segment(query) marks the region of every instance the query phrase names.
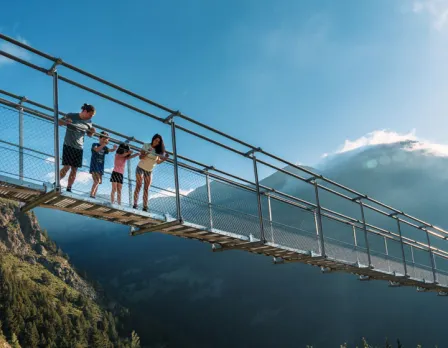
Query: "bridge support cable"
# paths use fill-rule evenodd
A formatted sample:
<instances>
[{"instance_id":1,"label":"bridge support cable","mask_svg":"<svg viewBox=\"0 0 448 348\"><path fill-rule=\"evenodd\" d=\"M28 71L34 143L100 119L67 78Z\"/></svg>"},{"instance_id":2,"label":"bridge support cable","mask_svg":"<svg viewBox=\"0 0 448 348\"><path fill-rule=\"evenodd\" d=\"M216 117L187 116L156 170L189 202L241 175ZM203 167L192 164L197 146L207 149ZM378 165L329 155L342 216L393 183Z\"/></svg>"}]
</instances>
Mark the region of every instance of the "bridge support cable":
<instances>
[{"instance_id":1,"label":"bridge support cable","mask_svg":"<svg viewBox=\"0 0 448 348\"><path fill-rule=\"evenodd\" d=\"M323 257L326 257L325 246L323 231L322 221L322 217L320 201L319 196L319 190L318 185L316 179L314 182L315 193L316 203L315 218L316 228L317 240L318 242L320 255Z\"/></svg>"},{"instance_id":2,"label":"bridge support cable","mask_svg":"<svg viewBox=\"0 0 448 348\"><path fill-rule=\"evenodd\" d=\"M369 244L368 236L367 232L367 228L366 223L364 211L364 205L361 199L359 199L358 202L360 206L362 223L363 228L364 232L366 248L368 260L368 264L369 268L372 268L371 257L370 249Z\"/></svg>"},{"instance_id":3,"label":"bridge support cable","mask_svg":"<svg viewBox=\"0 0 448 348\"><path fill-rule=\"evenodd\" d=\"M397 226L400 240L400 244L401 248L402 258L404 269L404 273L405 277L409 277L407 269L406 257L405 255L404 246L401 229L400 219L398 217L397 220Z\"/></svg>"},{"instance_id":4,"label":"bridge support cable","mask_svg":"<svg viewBox=\"0 0 448 348\"><path fill-rule=\"evenodd\" d=\"M60 170L59 139L59 101L58 92L59 94L58 85L58 73L55 69L52 74L53 76L53 98L54 120L54 155L55 187L56 190L60 190Z\"/></svg>"},{"instance_id":5,"label":"bridge support cable","mask_svg":"<svg viewBox=\"0 0 448 348\"><path fill-rule=\"evenodd\" d=\"M258 214L260 226L260 239L264 244L266 241L264 231L263 215L262 210L262 205L260 187L258 173L257 161L256 156L252 156L253 160L254 175L256 187L257 200Z\"/></svg>"},{"instance_id":6,"label":"bridge support cable","mask_svg":"<svg viewBox=\"0 0 448 348\"><path fill-rule=\"evenodd\" d=\"M181 209L180 196L179 177L178 170L178 158L177 154L176 137L176 127L175 122L171 120L170 125L171 123L171 131L173 154L174 173L175 189L176 210L177 218L178 221L182 221Z\"/></svg>"}]
</instances>

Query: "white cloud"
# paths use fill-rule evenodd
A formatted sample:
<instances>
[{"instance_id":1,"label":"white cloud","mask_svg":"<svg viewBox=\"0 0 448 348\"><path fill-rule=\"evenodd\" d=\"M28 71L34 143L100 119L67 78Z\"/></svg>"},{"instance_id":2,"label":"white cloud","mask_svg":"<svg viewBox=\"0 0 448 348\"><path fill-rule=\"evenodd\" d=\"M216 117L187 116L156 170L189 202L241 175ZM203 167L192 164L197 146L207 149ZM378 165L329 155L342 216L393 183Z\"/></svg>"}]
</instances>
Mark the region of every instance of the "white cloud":
<instances>
[{"instance_id":1,"label":"white cloud","mask_svg":"<svg viewBox=\"0 0 448 348\"><path fill-rule=\"evenodd\" d=\"M417 139L415 134L415 130L413 130L409 133L405 134L399 134L395 132L384 130L378 130L367 134L353 141L346 139L343 146L337 153L341 153L351 151L358 148L371 145L385 144L389 144L398 142L403 141L412 140L416 141Z\"/></svg>"},{"instance_id":2,"label":"white cloud","mask_svg":"<svg viewBox=\"0 0 448 348\"><path fill-rule=\"evenodd\" d=\"M433 25L435 29L441 31L445 27L448 22L448 0L418 0L414 1L412 11L417 14L423 14L421 13L427 14L431 17Z\"/></svg>"},{"instance_id":3,"label":"white cloud","mask_svg":"<svg viewBox=\"0 0 448 348\"><path fill-rule=\"evenodd\" d=\"M347 139L344 143L340 150L336 151L336 153L342 153L351 151L365 147L384 144L392 144L400 142L410 142L403 148L408 151L422 151L435 156L448 157L448 145L444 144L439 144L417 137L415 129L410 132L405 134L400 134L396 132L385 130L379 130L371 132L359 138L352 141ZM329 155L325 153L323 157L327 157Z\"/></svg>"},{"instance_id":4,"label":"white cloud","mask_svg":"<svg viewBox=\"0 0 448 348\"><path fill-rule=\"evenodd\" d=\"M8 42L3 42L1 43L0 44L0 50L2 50L10 54L22 59L29 61L31 58L31 56L28 51L27 51L12 44ZM5 65L14 63L14 61L10 59L3 56L0 56L0 67ZM19 36L20 37L16 37L17 40L25 44L29 43L24 39Z\"/></svg>"}]
</instances>

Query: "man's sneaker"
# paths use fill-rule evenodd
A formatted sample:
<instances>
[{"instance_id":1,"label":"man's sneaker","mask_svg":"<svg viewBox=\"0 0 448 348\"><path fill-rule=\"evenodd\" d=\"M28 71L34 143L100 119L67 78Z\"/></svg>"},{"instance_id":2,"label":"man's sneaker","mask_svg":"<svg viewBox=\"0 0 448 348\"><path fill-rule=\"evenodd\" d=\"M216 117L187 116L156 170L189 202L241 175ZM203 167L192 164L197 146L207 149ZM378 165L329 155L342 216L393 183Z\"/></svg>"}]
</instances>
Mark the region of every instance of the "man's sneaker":
<instances>
[{"instance_id":1,"label":"man's sneaker","mask_svg":"<svg viewBox=\"0 0 448 348\"><path fill-rule=\"evenodd\" d=\"M145 212L148 212L148 207L144 207L141 209Z\"/></svg>"},{"instance_id":2,"label":"man's sneaker","mask_svg":"<svg viewBox=\"0 0 448 348\"><path fill-rule=\"evenodd\" d=\"M133 205L132 209L133 208L134 209L138 209L137 205Z\"/></svg>"},{"instance_id":3,"label":"man's sneaker","mask_svg":"<svg viewBox=\"0 0 448 348\"><path fill-rule=\"evenodd\" d=\"M71 187L67 187L66 190L68 192L72 192Z\"/></svg>"}]
</instances>

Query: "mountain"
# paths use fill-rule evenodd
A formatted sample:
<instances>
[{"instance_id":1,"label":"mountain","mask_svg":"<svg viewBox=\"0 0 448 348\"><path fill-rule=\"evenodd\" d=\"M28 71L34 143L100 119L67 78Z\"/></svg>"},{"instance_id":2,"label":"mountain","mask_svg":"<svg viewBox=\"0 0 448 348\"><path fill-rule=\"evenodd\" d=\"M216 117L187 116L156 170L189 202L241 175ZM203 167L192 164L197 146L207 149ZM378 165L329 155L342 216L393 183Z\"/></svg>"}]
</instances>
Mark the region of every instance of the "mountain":
<instances>
[{"instance_id":1,"label":"mountain","mask_svg":"<svg viewBox=\"0 0 448 348\"><path fill-rule=\"evenodd\" d=\"M141 336L143 344L158 344L170 347L246 347L250 346L267 347L277 346L298 347L311 344L315 347L331 347L347 341L350 345L360 344L363 335L373 342L384 342L386 336L393 341L400 338L404 346L415 346L417 342L427 346L448 346L448 339L444 332L443 298L430 293L418 293L412 288L389 288L385 282L359 282L355 276L344 274L321 274L318 269L302 264L273 265L269 258L236 251L212 253L209 245L155 233L131 238L126 227L82 217L68 217L66 213L37 209L36 213L42 223L70 256L73 263L101 282L105 289L131 310L132 323ZM424 144L412 140L367 146L327 157L315 170L341 183L418 217L448 228L448 219L445 213L448 197L442 192L448 181L448 158L432 151ZM212 182L213 203L233 208L240 213L253 213L256 208L254 197L228 185ZM281 172L277 172L261 181L265 184L314 203L313 186L301 183ZM302 223L302 228L313 230L313 220L307 220L305 213L282 204L272 204L273 220L286 224ZM321 192L321 203L326 207L348 214L359 215L359 206ZM347 231L324 222L324 235L329 236L346 237ZM388 224L378 214L366 213L367 220L382 227ZM222 213L220 223L231 228L231 214ZM206 187L200 187L188 195L192 198L203 196ZM195 206L184 205L186 217L193 217ZM55 219L68 222L62 227L53 223ZM421 231L411 231L407 234L421 237Z\"/></svg>"},{"instance_id":2,"label":"mountain","mask_svg":"<svg viewBox=\"0 0 448 348\"><path fill-rule=\"evenodd\" d=\"M138 337L134 335L134 340L119 338L118 329L123 326L118 317L112 314L113 307L106 310L100 302L104 297L97 292L92 285L81 277L71 265L63 251L50 239L45 231L41 229L34 214L30 213L22 214L14 203L0 200L0 347L8 347L7 338L13 348L22 347L32 348L37 347L138 347Z\"/></svg>"}]
</instances>

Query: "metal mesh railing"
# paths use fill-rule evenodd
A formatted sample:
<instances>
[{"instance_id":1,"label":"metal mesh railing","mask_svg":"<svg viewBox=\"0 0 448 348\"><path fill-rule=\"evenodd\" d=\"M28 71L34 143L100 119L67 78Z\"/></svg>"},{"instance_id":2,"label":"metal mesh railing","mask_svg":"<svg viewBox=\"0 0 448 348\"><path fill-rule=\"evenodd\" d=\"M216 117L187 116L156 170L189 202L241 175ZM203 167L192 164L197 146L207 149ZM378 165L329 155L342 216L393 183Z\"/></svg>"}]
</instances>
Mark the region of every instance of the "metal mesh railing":
<instances>
[{"instance_id":1,"label":"metal mesh railing","mask_svg":"<svg viewBox=\"0 0 448 348\"><path fill-rule=\"evenodd\" d=\"M259 205L256 186L230 180L213 174L181 161L178 166L178 186L182 219L188 222L216 232L247 240L261 240L283 249L320 256L348 263L373 268L390 274L407 275L412 278L433 282L435 276L438 283L448 285L448 259L445 251L428 247L429 236L402 219L399 233L386 218L383 229L365 221L365 228L361 220L348 217L323 207L320 217L315 203L303 203L294 197L278 191L264 191L260 193L262 220L259 215ZM0 163L0 174L51 187L55 181L54 126L51 116L10 106L0 105L0 148L3 152L3 159ZM170 160L157 165L153 173L148 198L150 211L163 216L176 217L176 186L174 162ZM79 162L76 179L71 188L73 194L90 197L93 181L90 164L94 149L99 144L98 136L84 136L83 153L64 153L64 138L68 128L62 125L59 129L60 161ZM134 206L134 192L136 184L136 169L139 158L127 159L123 173L120 205L130 207ZM104 174L95 196L98 201L106 203L111 201L112 185L111 181L116 151L104 155ZM106 145L111 150L115 144L122 143L127 138L111 137L110 143ZM141 143L128 141L134 154L139 151ZM143 207L143 186L137 201L138 210ZM69 173L61 181L62 190L67 189ZM374 212L369 211L368 218L374 220ZM439 246L439 240L432 244Z\"/></svg>"},{"instance_id":2,"label":"metal mesh railing","mask_svg":"<svg viewBox=\"0 0 448 348\"><path fill-rule=\"evenodd\" d=\"M327 258L348 264L371 268L389 274L403 275L430 283L435 282L448 287L448 253L444 249L447 232L402 213L384 211L384 205L367 205L361 200L365 197L349 197L339 192L333 191L328 183L324 187L319 185L316 177L310 177L305 181L313 181L314 188L304 184L303 178L282 169L282 176L291 177L287 182L288 194L258 181L256 163L267 163L253 158L255 182L244 179L234 180L235 176L209 167L200 168L197 162L183 158L178 164L171 158L154 168L148 195L148 205L151 212L167 218L176 218L214 232L250 241L261 241L289 251ZM83 150L64 147L64 138L70 126L60 126L58 142L60 163L55 163L55 130L53 116L1 99L0 104L0 148L3 153L3 159L0 163L0 175L50 187L55 185L56 169L65 164L78 167L74 184L69 185L70 173L66 173L60 182L62 188L82 197L91 197L94 180L90 160L97 154L94 150L99 141L97 133L92 136L84 136ZM110 203L114 182L121 184L121 206L143 208L143 186L135 203L134 196L137 180L136 169L139 158L133 157L141 149L141 142L113 132L108 145L109 149L126 141L130 146L132 158L126 158L121 177L117 178L116 152L104 154L104 172L94 198L101 203ZM339 201L346 202L345 208L337 212ZM299 198L304 187L308 189L303 198ZM97 125L96 133L104 130ZM177 128L172 124L172 133Z\"/></svg>"}]
</instances>

